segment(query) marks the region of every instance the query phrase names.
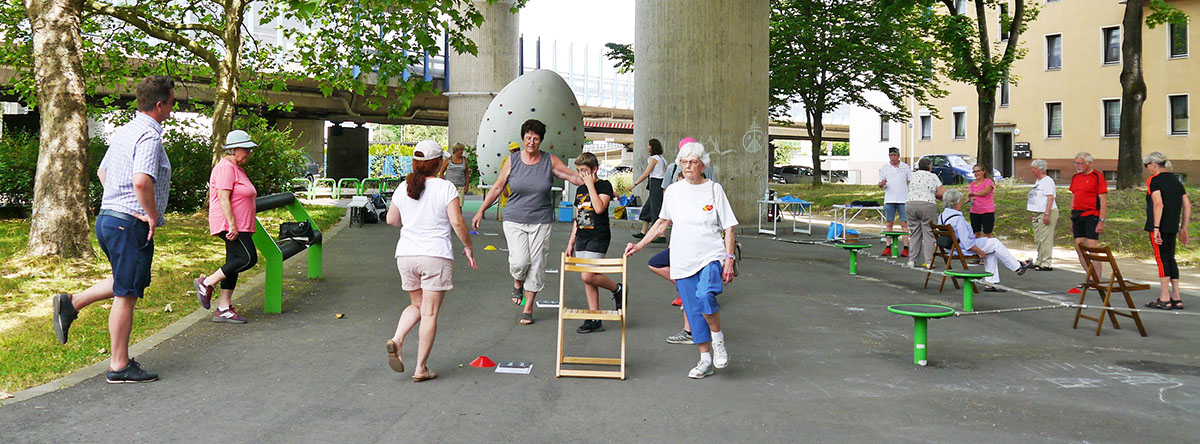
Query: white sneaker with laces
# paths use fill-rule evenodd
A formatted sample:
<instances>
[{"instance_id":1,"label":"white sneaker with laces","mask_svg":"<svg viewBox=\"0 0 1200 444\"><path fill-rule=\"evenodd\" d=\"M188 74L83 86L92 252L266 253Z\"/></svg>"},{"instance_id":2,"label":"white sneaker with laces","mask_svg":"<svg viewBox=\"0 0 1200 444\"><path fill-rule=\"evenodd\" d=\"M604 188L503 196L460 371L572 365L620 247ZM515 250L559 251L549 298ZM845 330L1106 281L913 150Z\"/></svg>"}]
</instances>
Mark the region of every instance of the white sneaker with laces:
<instances>
[{"instance_id":1,"label":"white sneaker with laces","mask_svg":"<svg viewBox=\"0 0 1200 444\"><path fill-rule=\"evenodd\" d=\"M694 379L701 379L707 376L715 374L713 368L712 370L712 365L703 361L699 361L697 365L689 371L688 377Z\"/></svg>"},{"instance_id":2,"label":"white sneaker with laces","mask_svg":"<svg viewBox=\"0 0 1200 444\"><path fill-rule=\"evenodd\" d=\"M712 340L713 365L717 368L722 369L726 367L728 362L728 355L723 341Z\"/></svg>"}]
</instances>

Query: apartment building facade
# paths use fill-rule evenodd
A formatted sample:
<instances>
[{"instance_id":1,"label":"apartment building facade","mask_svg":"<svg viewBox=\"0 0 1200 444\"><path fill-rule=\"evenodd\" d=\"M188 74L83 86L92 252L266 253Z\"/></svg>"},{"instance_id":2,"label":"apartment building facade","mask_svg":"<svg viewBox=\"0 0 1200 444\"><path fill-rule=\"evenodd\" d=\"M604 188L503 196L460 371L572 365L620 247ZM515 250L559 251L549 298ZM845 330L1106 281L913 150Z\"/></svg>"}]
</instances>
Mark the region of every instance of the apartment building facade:
<instances>
[{"instance_id":1,"label":"apartment building facade","mask_svg":"<svg viewBox=\"0 0 1200 444\"><path fill-rule=\"evenodd\" d=\"M1075 153L1086 150L1096 158L1093 166L1115 181L1118 153L1121 91L1119 79L1122 68L1121 51L1125 2L1116 0L1026 0L1040 8L1040 13L1020 38L1028 53L1011 67L1010 81L998 88L994 135L994 166L1004 175L1025 183L1033 180L1029 168L1032 159L1046 159L1051 177L1064 180L1075 174L1072 163ZM1143 105L1142 154L1158 151L1164 152L1189 184L1200 183L1200 126L1192 131L1190 111L1200 98L1200 49L1192 56L1194 33L1191 26L1167 24L1150 29L1143 25L1143 66L1148 95ZM905 157L919 157L926 154L977 153L978 100L973 86L946 80L947 96L932 103L937 112L913 104L910 123L902 126ZM1175 0L1170 2L1191 17L1200 17L1200 0ZM1000 14L1007 14L1011 5L1002 4L989 12L989 34L996 37ZM902 125L893 122L879 122L883 129ZM973 7L963 7L972 16Z\"/></svg>"}]
</instances>

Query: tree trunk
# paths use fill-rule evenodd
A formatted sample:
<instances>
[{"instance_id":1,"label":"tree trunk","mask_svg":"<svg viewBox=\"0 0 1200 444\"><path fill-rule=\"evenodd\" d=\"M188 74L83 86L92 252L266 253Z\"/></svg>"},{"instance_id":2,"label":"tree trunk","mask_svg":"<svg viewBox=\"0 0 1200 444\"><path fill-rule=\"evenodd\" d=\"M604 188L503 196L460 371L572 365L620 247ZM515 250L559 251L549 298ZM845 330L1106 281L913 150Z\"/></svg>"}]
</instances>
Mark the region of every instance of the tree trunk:
<instances>
[{"instance_id":1,"label":"tree trunk","mask_svg":"<svg viewBox=\"0 0 1200 444\"><path fill-rule=\"evenodd\" d=\"M813 179L812 183L814 187L819 187L823 184L821 179L824 173L821 163L821 150L823 147L823 121L821 113L813 113L809 120L808 131L812 143Z\"/></svg>"},{"instance_id":2,"label":"tree trunk","mask_svg":"<svg viewBox=\"0 0 1200 444\"><path fill-rule=\"evenodd\" d=\"M1141 140L1142 106L1146 96L1146 85L1144 81L1142 66L1142 42L1143 0L1128 0L1123 20L1122 60L1123 64L1120 80L1122 92L1118 157L1117 189L1129 189L1139 185L1142 177L1142 157Z\"/></svg>"},{"instance_id":3,"label":"tree trunk","mask_svg":"<svg viewBox=\"0 0 1200 444\"><path fill-rule=\"evenodd\" d=\"M977 161L985 166L984 171L991 172L993 168L994 158L994 124L996 103L994 87L977 86L978 107L979 111L978 122L978 138Z\"/></svg>"},{"instance_id":4,"label":"tree trunk","mask_svg":"<svg viewBox=\"0 0 1200 444\"><path fill-rule=\"evenodd\" d=\"M82 62L81 23L84 0L24 0L26 12L32 26L34 72L41 120L39 152L35 179L33 207L27 253L32 256L91 257L93 253L89 239L88 204L88 130Z\"/></svg>"},{"instance_id":5,"label":"tree trunk","mask_svg":"<svg viewBox=\"0 0 1200 444\"><path fill-rule=\"evenodd\" d=\"M228 67L227 60L222 60L222 68L218 73L216 88L214 92L214 101L212 121L212 140L214 164L224 156L223 147L226 136L233 128L233 122L235 117L238 94L238 84L236 76Z\"/></svg>"}]
</instances>

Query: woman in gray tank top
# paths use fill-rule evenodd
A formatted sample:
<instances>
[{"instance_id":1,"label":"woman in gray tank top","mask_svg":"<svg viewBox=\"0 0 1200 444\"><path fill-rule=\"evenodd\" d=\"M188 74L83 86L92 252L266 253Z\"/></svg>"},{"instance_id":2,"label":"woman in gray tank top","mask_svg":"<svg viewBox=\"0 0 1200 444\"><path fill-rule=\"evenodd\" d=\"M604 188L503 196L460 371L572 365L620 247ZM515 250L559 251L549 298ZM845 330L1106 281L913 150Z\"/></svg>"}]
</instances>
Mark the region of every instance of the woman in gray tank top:
<instances>
[{"instance_id":1,"label":"woman in gray tank top","mask_svg":"<svg viewBox=\"0 0 1200 444\"><path fill-rule=\"evenodd\" d=\"M456 143L452 149L452 155L444 161L439 172L439 176L453 184L458 189L460 208L463 204L469 176L469 163L464 154L465 146L461 143Z\"/></svg>"},{"instance_id":2,"label":"woman in gray tank top","mask_svg":"<svg viewBox=\"0 0 1200 444\"><path fill-rule=\"evenodd\" d=\"M534 298L545 287L545 266L548 254L551 229L554 218L554 204L550 194L554 178L565 180L577 186L583 183L578 174L554 155L540 150L540 146L546 131L546 126L538 120L529 119L521 127L522 149L514 153L501 169L485 197L483 203L472 220L473 229L478 230L485 210L494 203L506 186L511 192L503 212L503 228L509 250L509 271L514 280L511 299L514 304L524 306L519 323L526 325L533 323L532 311Z\"/></svg>"}]
</instances>

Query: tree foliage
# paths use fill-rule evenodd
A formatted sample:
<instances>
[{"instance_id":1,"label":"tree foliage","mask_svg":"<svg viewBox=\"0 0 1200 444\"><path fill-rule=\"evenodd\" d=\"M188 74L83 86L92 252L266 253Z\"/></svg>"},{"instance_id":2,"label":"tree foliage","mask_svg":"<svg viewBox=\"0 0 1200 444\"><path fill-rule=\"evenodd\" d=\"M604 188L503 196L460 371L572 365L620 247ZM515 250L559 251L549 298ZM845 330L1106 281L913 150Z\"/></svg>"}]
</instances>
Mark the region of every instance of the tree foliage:
<instances>
[{"instance_id":1,"label":"tree foliage","mask_svg":"<svg viewBox=\"0 0 1200 444\"><path fill-rule=\"evenodd\" d=\"M923 62L934 56L937 47L921 36L921 30L930 28L935 17L916 3L850 0L789 0L771 2L770 73L770 108L773 116L782 117L796 103L804 107L808 131L814 146L821 146L823 129L822 115L841 106L860 106L877 112L886 120L907 121L906 101L910 96L923 104L946 93L936 85L934 73ZM820 185L821 168L818 149L813 151L814 185ZM881 92L888 102L883 104L869 100L869 92Z\"/></svg>"},{"instance_id":2,"label":"tree foliage","mask_svg":"<svg viewBox=\"0 0 1200 444\"><path fill-rule=\"evenodd\" d=\"M979 110L977 127L978 143L977 155L980 162L991 168L993 163L993 133L997 87L1010 76L1010 68L1015 61L1023 58L1027 51L1020 43L1020 38L1030 22L1036 19L1038 10L1031 2L1020 0L962 0L964 6L960 11L957 0L880 0L895 6L917 6L929 10L932 18L925 29L929 38L936 44L938 70L948 79L975 86ZM989 11L998 11L999 21L989 23ZM1010 3L1012 10L1008 13L1003 13Z\"/></svg>"},{"instance_id":3,"label":"tree foliage","mask_svg":"<svg viewBox=\"0 0 1200 444\"><path fill-rule=\"evenodd\" d=\"M633 72L634 68L634 59L633 44L605 43L607 50L605 54L609 59L614 61L614 67L619 74L625 74Z\"/></svg>"}]
</instances>

